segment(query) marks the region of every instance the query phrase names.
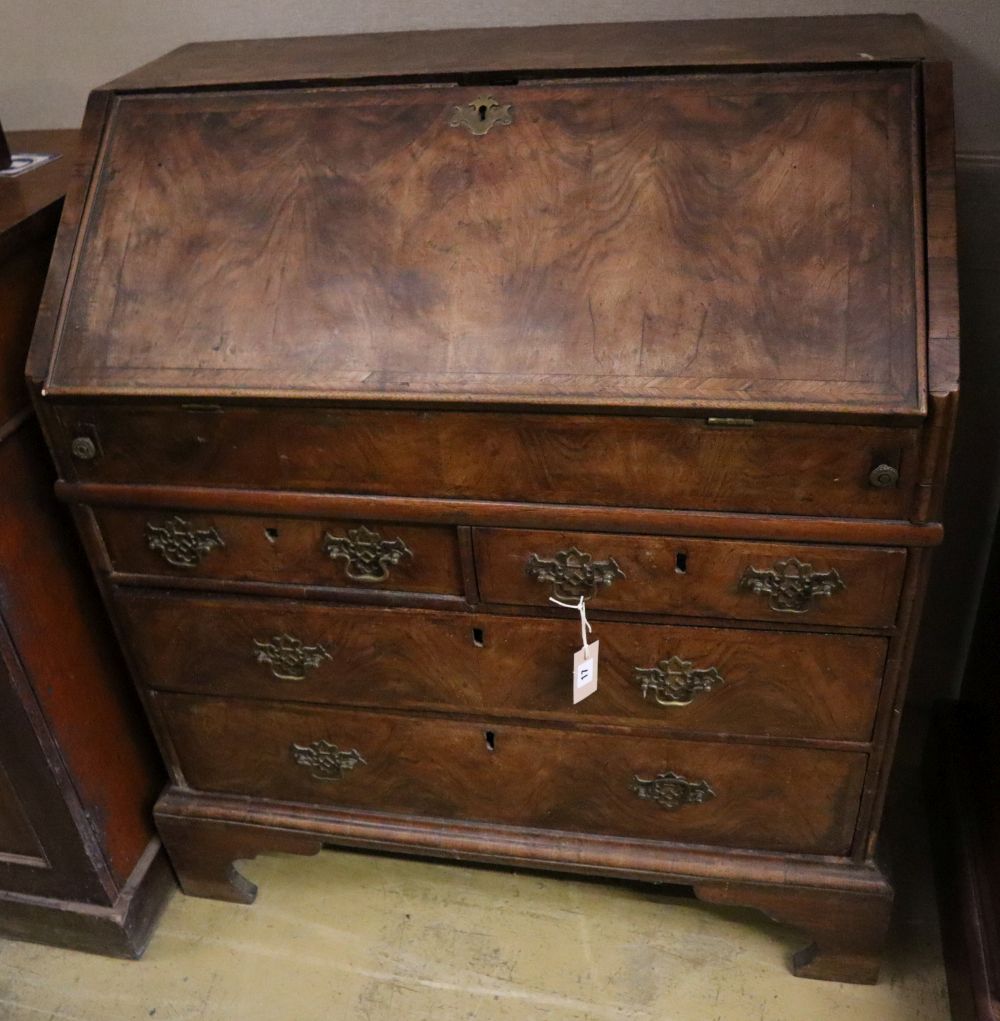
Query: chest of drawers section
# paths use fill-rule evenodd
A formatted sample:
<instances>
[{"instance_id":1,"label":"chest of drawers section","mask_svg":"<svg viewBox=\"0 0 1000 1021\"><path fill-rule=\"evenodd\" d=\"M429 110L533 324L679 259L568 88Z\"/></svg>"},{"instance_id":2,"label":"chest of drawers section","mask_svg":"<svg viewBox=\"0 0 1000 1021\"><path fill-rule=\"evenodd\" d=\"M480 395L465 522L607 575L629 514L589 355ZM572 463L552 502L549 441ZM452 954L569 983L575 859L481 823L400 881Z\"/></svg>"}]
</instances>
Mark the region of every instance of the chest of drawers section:
<instances>
[{"instance_id":1,"label":"chest of drawers section","mask_svg":"<svg viewBox=\"0 0 1000 1021\"><path fill-rule=\"evenodd\" d=\"M874 850L939 506L957 397L948 68L930 57L915 18L870 18L757 23L648 24L189 46L94 93L88 110L86 158L68 201L27 372L51 451L171 775L155 818L187 892L244 901L254 894L232 863L266 850L311 852L333 844L690 884L705 900L754 906L809 933L814 944L794 960L798 975L873 981L893 895ZM578 614L551 600L585 607L601 647L598 692L574 706L570 670L581 640Z\"/></svg>"}]
</instances>

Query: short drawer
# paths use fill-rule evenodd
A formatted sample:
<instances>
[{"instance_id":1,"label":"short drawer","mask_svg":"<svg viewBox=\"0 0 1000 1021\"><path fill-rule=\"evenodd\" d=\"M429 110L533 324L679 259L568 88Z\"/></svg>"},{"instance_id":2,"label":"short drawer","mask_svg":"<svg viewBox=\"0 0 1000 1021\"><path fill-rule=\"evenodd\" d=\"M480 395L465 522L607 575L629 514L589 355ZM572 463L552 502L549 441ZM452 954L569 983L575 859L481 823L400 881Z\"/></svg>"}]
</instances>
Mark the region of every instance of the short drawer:
<instances>
[{"instance_id":1,"label":"short drawer","mask_svg":"<svg viewBox=\"0 0 1000 1021\"><path fill-rule=\"evenodd\" d=\"M881 628L894 624L906 560L904 549L693 539L656 536L480 528L473 533L480 594L487 603L551 606L550 597L574 603L582 594L594 608L628 612Z\"/></svg>"},{"instance_id":2,"label":"short drawer","mask_svg":"<svg viewBox=\"0 0 1000 1021\"><path fill-rule=\"evenodd\" d=\"M148 687L206 695L246 696L329 704L443 711L663 728L671 731L863 741L871 736L887 645L885 638L791 632L646 625L600 622L594 634L601 639L599 691L575 707L571 701L570 667L581 637L575 621L416 610L335 607L270 600L193 596L125 589L115 594L118 615L144 682Z\"/></svg>"},{"instance_id":3,"label":"short drawer","mask_svg":"<svg viewBox=\"0 0 1000 1021\"><path fill-rule=\"evenodd\" d=\"M861 753L616 736L540 727L473 722L159 694L153 697L166 723L187 783L195 789L325 806L446 819L468 819L539 828L841 856L850 849L867 757Z\"/></svg>"},{"instance_id":4,"label":"short drawer","mask_svg":"<svg viewBox=\"0 0 1000 1021\"><path fill-rule=\"evenodd\" d=\"M908 518L917 469L917 430L910 428L823 423L756 422L749 426L715 425L705 418L570 414L336 409L152 404L135 401L93 406L63 405L56 407L55 450L63 477L78 482L203 486L208 478L215 486L459 499L894 519ZM872 473L882 463L893 469L888 475Z\"/></svg>"},{"instance_id":5,"label":"short drawer","mask_svg":"<svg viewBox=\"0 0 1000 1021\"><path fill-rule=\"evenodd\" d=\"M463 590L457 541L454 528L227 514L220 513L110 508L94 512L115 573L294 584L372 590L460 595Z\"/></svg>"}]
</instances>

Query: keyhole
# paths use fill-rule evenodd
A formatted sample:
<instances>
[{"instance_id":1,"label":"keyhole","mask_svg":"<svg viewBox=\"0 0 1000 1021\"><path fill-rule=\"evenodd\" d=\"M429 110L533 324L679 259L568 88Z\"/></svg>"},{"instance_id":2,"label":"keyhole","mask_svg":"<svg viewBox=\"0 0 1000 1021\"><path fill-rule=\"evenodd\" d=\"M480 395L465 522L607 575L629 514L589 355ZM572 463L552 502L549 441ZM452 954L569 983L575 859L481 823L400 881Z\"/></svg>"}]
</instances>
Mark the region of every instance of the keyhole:
<instances>
[{"instance_id":1,"label":"keyhole","mask_svg":"<svg viewBox=\"0 0 1000 1021\"><path fill-rule=\"evenodd\" d=\"M484 648L484 632L482 628L472 627L473 644L478 648Z\"/></svg>"},{"instance_id":2,"label":"keyhole","mask_svg":"<svg viewBox=\"0 0 1000 1021\"><path fill-rule=\"evenodd\" d=\"M495 733L490 730L484 732L487 749L490 753L495 751Z\"/></svg>"},{"instance_id":3,"label":"keyhole","mask_svg":"<svg viewBox=\"0 0 1000 1021\"><path fill-rule=\"evenodd\" d=\"M681 574L686 574L687 568L687 554L684 552L677 552L675 559L675 572Z\"/></svg>"},{"instance_id":4,"label":"keyhole","mask_svg":"<svg viewBox=\"0 0 1000 1021\"><path fill-rule=\"evenodd\" d=\"M277 528L269 527L264 529L265 536L268 541L272 543L276 542L280 533Z\"/></svg>"},{"instance_id":5,"label":"keyhole","mask_svg":"<svg viewBox=\"0 0 1000 1021\"><path fill-rule=\"evenodd\" d=\"M479 104L478 110L479 118L481 122L485 122L488 108L485 104Z\"/></svg>"}]
</instances>

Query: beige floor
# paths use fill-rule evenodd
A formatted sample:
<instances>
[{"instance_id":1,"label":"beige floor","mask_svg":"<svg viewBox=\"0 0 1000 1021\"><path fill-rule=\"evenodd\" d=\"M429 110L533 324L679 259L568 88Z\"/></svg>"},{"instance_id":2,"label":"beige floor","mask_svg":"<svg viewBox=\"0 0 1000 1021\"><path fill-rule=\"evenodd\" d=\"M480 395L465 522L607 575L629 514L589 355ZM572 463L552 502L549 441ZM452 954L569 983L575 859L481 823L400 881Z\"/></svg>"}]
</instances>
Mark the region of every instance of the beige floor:
<instances>
[{"instance_id":1,"label":"beige floor","mask_svg":"<svg viewBox=\"0 0 1000 1021\"><path fill-rule=\"evenodd\" d=\"M947 1021L948 1015L935 915L923 864L902 878L895 931L881 982L872 988L793 979L787 972L785 958L799 943L794 934L750 911L709 907L662 888L584 881L326 850L315 858L268 856L243 865L243 872L261 885L257 903L250 908L175 896L142 963L116 961L0 940L0 1017L7 1021L140 1021L561 1021Z\"/></svg>"}]
</instances>

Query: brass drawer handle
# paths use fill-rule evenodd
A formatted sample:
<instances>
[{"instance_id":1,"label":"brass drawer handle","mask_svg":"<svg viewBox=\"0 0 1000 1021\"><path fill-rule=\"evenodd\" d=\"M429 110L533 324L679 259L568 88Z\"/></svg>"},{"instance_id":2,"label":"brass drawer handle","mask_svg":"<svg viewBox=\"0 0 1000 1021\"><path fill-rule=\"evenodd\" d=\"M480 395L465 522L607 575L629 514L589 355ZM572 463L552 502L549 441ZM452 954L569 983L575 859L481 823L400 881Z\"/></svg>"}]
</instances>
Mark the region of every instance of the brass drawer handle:
<instances>
[{"instance_id":1,"label":"brass drawer handle","mask_svg":"<svg viewBox=\"0 0 1000 1021\"><path fill-rule=\"evenodd\" d=\"M553 596L563 599L591 598L599 588L608 586L617 578L625 579L625 574L613 558L603 561L594 561L591 555L583 552L575 547L560 551L551 559L543 559L533 552L529 557L525 571L532 580L551 583Z\"/></svg>"},{"instance_id":2,"label":"brass drawer handle","mask_svg":"<svg viewBox=\"0 0 1000 1021\"><path fill-rule=\"evenodd\" d=\"M385 581L389 574L389 567L398 565L404 558L413 558L413 554L401 538L388 540L364 526L348 530L347 536L335 536L329 532L325 533L322 550L331 560L342 559L346 561L345 573L353 580L367 582Z\"/></svg>"},{"instance_id":3,"label":"brass drawer handle","mask_svg":"<svg viewBox=\"0 0 1000 1021\"><path fill-rule=\"evenodd\" d=\"M190 523L179 516L175 516L159 525L147 520L145 527L146 543L149 550L159 553L166 562L174 567L193 568L200 564L201 559L214 549L226 547L222 537L215 528L197 529Z\"/></svg>"},{"instance_id":4,"label":"brass drawer handle","mask_svg":"<svg viewBox=\"0 0 1000 1021\"><path fill-rule=\"evenodd\" d=\"M472 135L480 136L485 135L496 125L512 125L512 104L500 104L493 96L485 95L476 98L468 103L454 106L449 126L466 128Z\"/></svg>"},{"instance_id":5,"label":"brass drawer handle","mask_svg":"<svg viewBox=\"0 0 1000 1021\"><path fill-rule=\"evenodd\" d=\"M838 571L832 569L826 572L814 572L811 565L792 557L776 562L771 569L762 570L748 566L739 581L738 588L757 594L768 595L770 609L780 612L803 613L808 611L814 598L832 595L847 588Z\"/></svg>"},{"instance_id":6,"label":"brass drawer handle","mask_svg":"<svg viewBox=\"0 0 1000 1021\"><path fill-rule=\"evenodd\" d=\"M634 667L634 680L641 685L644 700L651 692L657 704L666 707L681 707L689 705L695 697L725 683L724 678L715 667L703 668L694 668L692 663L674 655L649 668Z\"/></svg>"},{"instance_id":7,"label":"brass drawer handle","mask_svg":"<svg viewBox=\"0 0 1000 1021\"><path fill-rule=\"evenodd\" d=\"M286 633L272 637L270 640L253 639L254 654L257 662L268 665L273 676L282 680L303 680L307 669L318 667L324 660L331 660L332 656L321 644L309 645Z\"/></svg>"},{"instance_id":8,"label":"brass drawer handle","mask_svg":"<svg viewBox=\"0 0 1000 1021\"><path fill-rule=\"evenodd\" d=\"M651 779L643 779L636 774L629 789L641 799L654 801L658 806L668 811L674 811L686 805L702 804L717 796L706 780L691 781L671 771L659 773Z\"/></svg>"},{"instance_id":9,"label":"brass drawer handle","mask_svg":"<svg viewBox=\"0 0 1000 1021\"><path fill-rule=\"evenodd\" d=\"M308 770L313 778L323 781L336 781L342 779L346 773L361 765L367 764L359 752L355 749L343 751L336 745L322 738L307 745L292 744L290 748L293 760L299 766Z\"/></svg>"}]
</instances>

